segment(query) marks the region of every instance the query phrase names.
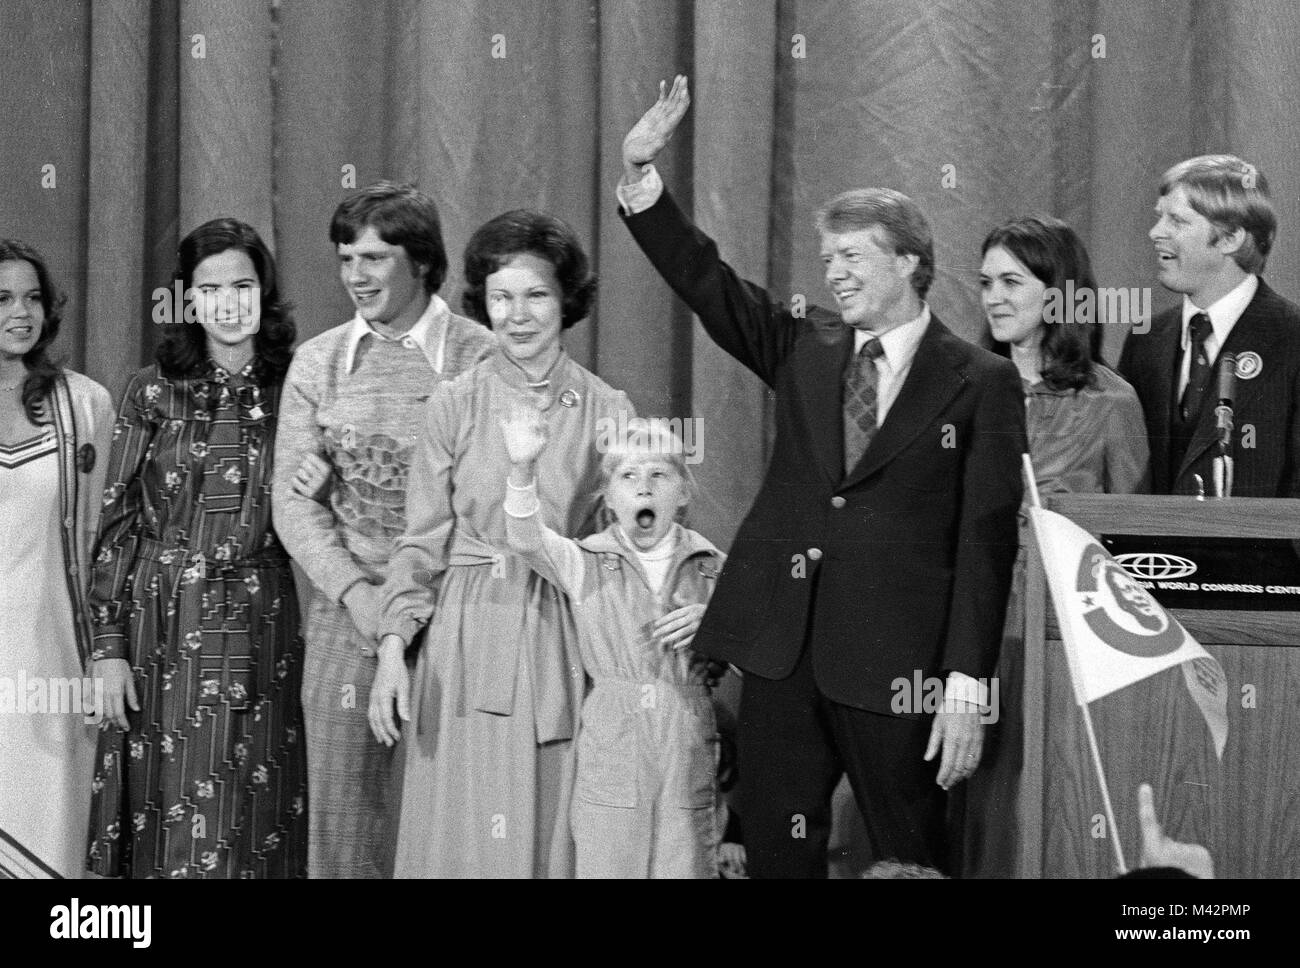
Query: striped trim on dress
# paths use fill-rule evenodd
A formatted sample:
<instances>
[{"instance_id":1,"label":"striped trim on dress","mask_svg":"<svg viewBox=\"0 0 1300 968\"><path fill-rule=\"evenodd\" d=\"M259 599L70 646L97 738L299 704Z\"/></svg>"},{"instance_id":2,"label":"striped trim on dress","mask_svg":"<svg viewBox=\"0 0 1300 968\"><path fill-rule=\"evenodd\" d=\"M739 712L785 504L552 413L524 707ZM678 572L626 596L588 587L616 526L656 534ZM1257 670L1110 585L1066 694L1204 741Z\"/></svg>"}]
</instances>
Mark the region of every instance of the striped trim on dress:
<instances>
[{"instance_id":1,"label":"striped trim on dress","mask_svg":"<svg viewBox=\"0 0 1300 968\"><path fill-rule=\"evenodd\" d=\"M55 451L58 445L54 429L51 427L26 440L10 445L0 444L0 469L12 470Z\"/></svg>"}]
</instances>

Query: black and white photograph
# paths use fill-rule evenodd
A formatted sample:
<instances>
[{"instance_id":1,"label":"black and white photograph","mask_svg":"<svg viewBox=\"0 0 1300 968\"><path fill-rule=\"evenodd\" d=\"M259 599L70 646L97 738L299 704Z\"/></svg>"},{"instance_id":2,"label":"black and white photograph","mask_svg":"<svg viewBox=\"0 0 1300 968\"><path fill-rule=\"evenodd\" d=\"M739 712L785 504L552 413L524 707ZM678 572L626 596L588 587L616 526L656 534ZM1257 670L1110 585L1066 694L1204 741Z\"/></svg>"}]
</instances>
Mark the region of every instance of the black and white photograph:
<instances>
[{"instance_id":1,"label":"black and white photograph","mask_svg":"<svg viewBox=\"0 0 1300 968\"><path fill-rule=\"evenodd\" d=\"M1023 914L1069 882L1091 933L1112 949L1161 940L1236 948L1253 934L1247 881L1300 878L1300 109L1300 3L1272 0L0 0L0 880L45 881L31 937L149 947L148 904L186 899L124 883L158 880L334 880L331 897L362 900L357 880L935 880L929 889L856 885L872 903L968 906L971 931L1012 897ZM1147 879L1237 881L1225 890L1125 885Z\"/></svg>"}]
</instances>

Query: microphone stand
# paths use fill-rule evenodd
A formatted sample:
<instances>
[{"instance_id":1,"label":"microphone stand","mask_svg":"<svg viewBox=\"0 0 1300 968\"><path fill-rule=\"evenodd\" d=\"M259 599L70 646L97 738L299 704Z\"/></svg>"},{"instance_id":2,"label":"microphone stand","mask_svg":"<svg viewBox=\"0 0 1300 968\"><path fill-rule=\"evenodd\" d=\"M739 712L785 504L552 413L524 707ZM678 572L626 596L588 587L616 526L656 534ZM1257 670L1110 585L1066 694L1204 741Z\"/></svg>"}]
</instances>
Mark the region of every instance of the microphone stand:
<instances>
[{"instance_id":1,"label":"microphone stand","mask_svg":"<svg viewBox=\"0 0 1300 968\"><path fill-rule=\"evenodd\" d=\"M1216 498L1230 498L1233 486L1234 464L1231 454L1234 413L1231 403L1235 393L1235 356L1229 352L1219 356L1219 403L1215 409L1216 426L1218 435L1217 449L1218 453L1213 462L1214 489Z\"/></svg>"}]
</instances>

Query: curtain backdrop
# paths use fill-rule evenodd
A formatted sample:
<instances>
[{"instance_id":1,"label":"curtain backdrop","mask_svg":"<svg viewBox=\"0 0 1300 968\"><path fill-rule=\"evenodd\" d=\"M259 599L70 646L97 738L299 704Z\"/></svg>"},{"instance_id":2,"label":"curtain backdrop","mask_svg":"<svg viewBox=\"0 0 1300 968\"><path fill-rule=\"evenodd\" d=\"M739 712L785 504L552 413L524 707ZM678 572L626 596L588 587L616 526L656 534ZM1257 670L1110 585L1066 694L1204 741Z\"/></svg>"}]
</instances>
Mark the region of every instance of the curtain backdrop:
<instances>
[{"instance_id":1,"label":"curtain backdrop","mask_svg":"<svg viewBox=\"0 0 1300 968\"><path fill-rule=\"evenodd\" d=\"M153 347L149 293L167 283L178 237L219 213L241 217L261 230L277 252L303 339L350 315L327 237L328 218L351 180L411 179L439 200L453 269L443 296L458 307L460 252L474 226L510 207L541 207L572 222L595 258L602 282L597 313L566 337L573 356L630 394L642 413L703 418L705 453L694 524L725 546L753 496L766 455L769 399L762 385L714 348L641 259L619 222L614 195L622 134L653 98L659 78L690 74L695 105L661 165L666 181L742 273L786 296L825 299L810 217L820 201L851 186L888 185L916 197L934 225L939 269L930 302L941 317L968 339L984 338L975 285L980 240L996 220L1037 210L1070 220L1090 245L1101 286L1152 286L1148 231L1159 173L1181 158L1211 150L1240 153L1270 177L1282 229L1267 278L1288 297L1300 297L1300 155L1293 92L1300 88L1300 5L1291 0L633 0L178 0L0 0L0 235L25 238L46 253L71 298L60 346L68 361L118 393ZM1115 360L1124 333L1107 333L1107 355Z\"/></svg>"}]
</instances>

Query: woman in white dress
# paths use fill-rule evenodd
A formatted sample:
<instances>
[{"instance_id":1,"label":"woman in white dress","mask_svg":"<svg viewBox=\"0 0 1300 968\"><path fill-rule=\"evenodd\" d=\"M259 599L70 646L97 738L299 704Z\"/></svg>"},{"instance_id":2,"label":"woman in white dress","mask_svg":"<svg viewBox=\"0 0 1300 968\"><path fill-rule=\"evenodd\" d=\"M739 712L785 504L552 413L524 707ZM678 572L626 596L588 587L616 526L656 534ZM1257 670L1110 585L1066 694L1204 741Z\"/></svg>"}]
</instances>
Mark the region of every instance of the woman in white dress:
<instances>
[{"instance_id":1,"label":"woman in white dress","mask_svg":"<svg viewBox=\"0 0 1300 968\"><path fill-rule=\"evenodd\" d=\"M53 286L45 262L33 248L15 240L0 240L0 876L82 876L95 739L93 684L82 678L90 648L85 606L90 546L97 525L113 411L109 392L88 378L55 366L46 352L58 333L64 299Z\"/></svg>"}]
</instances>

